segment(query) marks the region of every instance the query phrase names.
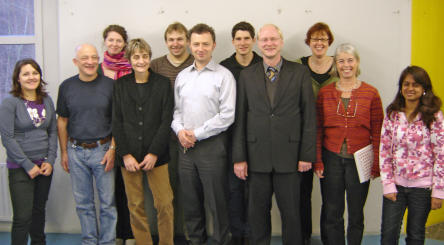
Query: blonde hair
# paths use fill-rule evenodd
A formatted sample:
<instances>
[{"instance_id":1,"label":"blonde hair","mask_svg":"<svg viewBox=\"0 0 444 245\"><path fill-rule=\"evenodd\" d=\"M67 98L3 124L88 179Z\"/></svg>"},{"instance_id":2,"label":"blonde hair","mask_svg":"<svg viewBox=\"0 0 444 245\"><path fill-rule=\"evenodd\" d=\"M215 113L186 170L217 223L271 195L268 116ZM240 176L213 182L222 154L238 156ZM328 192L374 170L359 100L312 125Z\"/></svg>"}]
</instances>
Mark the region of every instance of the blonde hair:
<instances>
[{"instance_id":1,"label":"blonde hair","mask_svg":"<svg viewBox=\"0 0 444 245\"><path fill-rule=\"evenodd\" d=\"M152 51L150 46L144 39L140 38L135 38L137 39L131 39L126 48L125 55L125 59L126 57L129 61L131 57L136 51L143 52L141 51L146 51L149 55L150 59L152 56Z\"/></svg>"}]
</instances>

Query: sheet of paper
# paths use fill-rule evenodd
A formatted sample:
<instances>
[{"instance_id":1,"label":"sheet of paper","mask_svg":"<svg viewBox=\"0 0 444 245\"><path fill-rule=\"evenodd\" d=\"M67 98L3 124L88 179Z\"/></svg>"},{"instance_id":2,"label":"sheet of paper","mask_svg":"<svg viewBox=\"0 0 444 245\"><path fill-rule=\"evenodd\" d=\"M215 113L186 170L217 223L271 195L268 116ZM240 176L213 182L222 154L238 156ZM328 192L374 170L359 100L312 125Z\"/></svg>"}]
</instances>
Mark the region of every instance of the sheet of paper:
<instances>
[{"instance_id":1,"label":"sheet of paper","mask_svg":"<svg viewBox=\"0 0 444 245\"><path fill-rule=\"evenodd\" d=\"M362 148L354 153L355 162L359 177L361 183L365 182L369 180L371 176L371 171L373 164L374 155L373 152L373 148L372 144L370 144L363 148Z\"/></svg>"}]
</instances>

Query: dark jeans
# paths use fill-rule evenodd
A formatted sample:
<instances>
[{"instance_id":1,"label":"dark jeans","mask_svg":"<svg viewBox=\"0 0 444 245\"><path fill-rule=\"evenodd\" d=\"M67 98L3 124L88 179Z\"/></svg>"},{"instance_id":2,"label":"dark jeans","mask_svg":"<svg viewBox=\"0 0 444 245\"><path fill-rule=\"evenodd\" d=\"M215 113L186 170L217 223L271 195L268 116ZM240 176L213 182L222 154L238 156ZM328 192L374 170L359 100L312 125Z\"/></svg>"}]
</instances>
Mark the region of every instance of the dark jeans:
<instances>
[{"instance_id":1,"label":"dark jeans","mask_svg":"<svg viewBox=\"0 0 444 245\"><path fill-rule=\"evenodd\" d=\"M304 240L310 239L312 234L312 205L311 200L313 185L313 171L309 169L309 171L301 173L301 177L300 202L300 212L301 218L302 236Z\"/></svg>"},{"instance_id":2,"label":"dark jeans","mask_svg":"<svg viewBox=\"0 0 444 245\"><path fill-rule=\"evenodd\" d=\"M130 239L134 239L134 237L131 229L129 211L128 207L128 203L121 171L120 167L117 167L115 174L115 195L116 203L117 217L116 234L116 238L125 240Z\"/></svg>"},{"instance_id":3,"label":"dark jeans","mask_svg":"<svg viewBox=\"0 0 444 245\"><path fill-rule=\"evenodd\" d=\"M205 212L207 207L213 218L213 235L208 244L228 244L230 240L229 222L228 213L228 188L227 165L226 136L224 133L198 142L185 153L181 146L179 150L179 173L181 186L183 197L183 206L185 221L190 241L192 245L200 245L207 244L206 217Z\"/></svg>"},{"instance_id":4,"label":"dark jeans","mask_svg":"<svg viewBox=\"0 0 444 245\"><path fill-rule=\"evenodd\" d=\"M320 221L320 232L321 240L323 245L328 245L328 242L326 228L326 202L324 199L326 195L324 194L325 184L323 177L321 180L320 178L320 188L322 200L321 208Z\"/></svg>"},{"instance_id":5,"label":"dark jeans","mask_svg":"<svg viewBox=\"0 0 444 245\"><path fill-rule=\"evenodd\" d=\"M11 245L28 245L28 233L31 238L31 244L34 245L46 244L45 233L44 235L45 221L45 210L51 183L52 175L48 176L40 175L33 179L31 179L23 168L16 169L9 169L8 173L10 194L12 203L13 215L13 220L11 234Z\"/></svg>"},{"instance_id":6,"label":"dark jeans","mask_svg":"<svg viewBox=\"0 0 444 245\"><path fill-rule=\"evenodd\" d=\"M364 227L364 215L363 210L367 197L369 186L369 181L360 184L354 160L340 157L334 153L324 149L322 158L324 163L324 192L323 190L326 212L326 228L328 244L345 245L344 222L343 218L345 205L344 200L345 193L347 198L348 217L347 240L347 245L357 245L361 244Z\"/></svg>"},{"instance_id":7,"label":"dark jeans","mask_svg":"<svg viewBox=\"0 0 444 245\"><path fill-rule=\"evenodd\" d=\"M423 188L409 188L396 185L397 191L398 191L396 201L394 202L384 197L383 200L383 207L381 231L381 245L389 245L398 244L399 240L399 236L403 218L406 208L408 208L407 225L407 231L406 244L411 245L424 244L425 238L425 226L431 207L431 190Z\"/></svg>"}]
</instances>

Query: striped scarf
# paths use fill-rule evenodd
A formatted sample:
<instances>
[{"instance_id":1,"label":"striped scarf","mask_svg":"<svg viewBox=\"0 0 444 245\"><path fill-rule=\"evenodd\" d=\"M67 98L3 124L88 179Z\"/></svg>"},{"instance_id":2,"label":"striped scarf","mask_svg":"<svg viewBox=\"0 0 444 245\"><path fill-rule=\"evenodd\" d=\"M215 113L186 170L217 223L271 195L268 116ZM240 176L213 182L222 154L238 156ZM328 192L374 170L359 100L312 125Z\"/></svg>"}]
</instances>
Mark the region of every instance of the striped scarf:
<instances>
[{"instance_id":1,"label":"striped scarf","mask_svg":"<svg viewBox=\"0 0 444 245\"><path fill-rule=\"evenodd\" d=\"M108 51L105 51L104 56L104 60L102 64L102 69L105 68L112 70L116 72L114 77L114 81L115 80L123 76L132 72L132 70L131 66L129 62L124 56L124 51L121 52L115 55L109 55Z\"/></svg>"}]
</instances>

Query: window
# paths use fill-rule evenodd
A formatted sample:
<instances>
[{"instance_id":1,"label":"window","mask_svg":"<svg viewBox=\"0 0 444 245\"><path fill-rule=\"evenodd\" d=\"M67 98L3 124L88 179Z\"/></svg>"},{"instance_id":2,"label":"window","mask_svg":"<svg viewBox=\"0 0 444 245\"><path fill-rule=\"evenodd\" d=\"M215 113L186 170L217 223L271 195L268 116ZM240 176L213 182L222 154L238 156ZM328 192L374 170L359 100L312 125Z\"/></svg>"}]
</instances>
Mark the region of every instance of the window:
<instances>
[{"instance_id":1,"label":"window","mask_svg":"<svg viewBox=\"0 0 444 245\"><path fill-rule=\"evenodd\" d=\"M8 94L11 88L11 76L16 62L21 59L26 58L34 58L42 67L42 39L41 35L42 31L41 12L41 0L0 0L0 73L0 102Z\"/></svg>"}]
</instances>

